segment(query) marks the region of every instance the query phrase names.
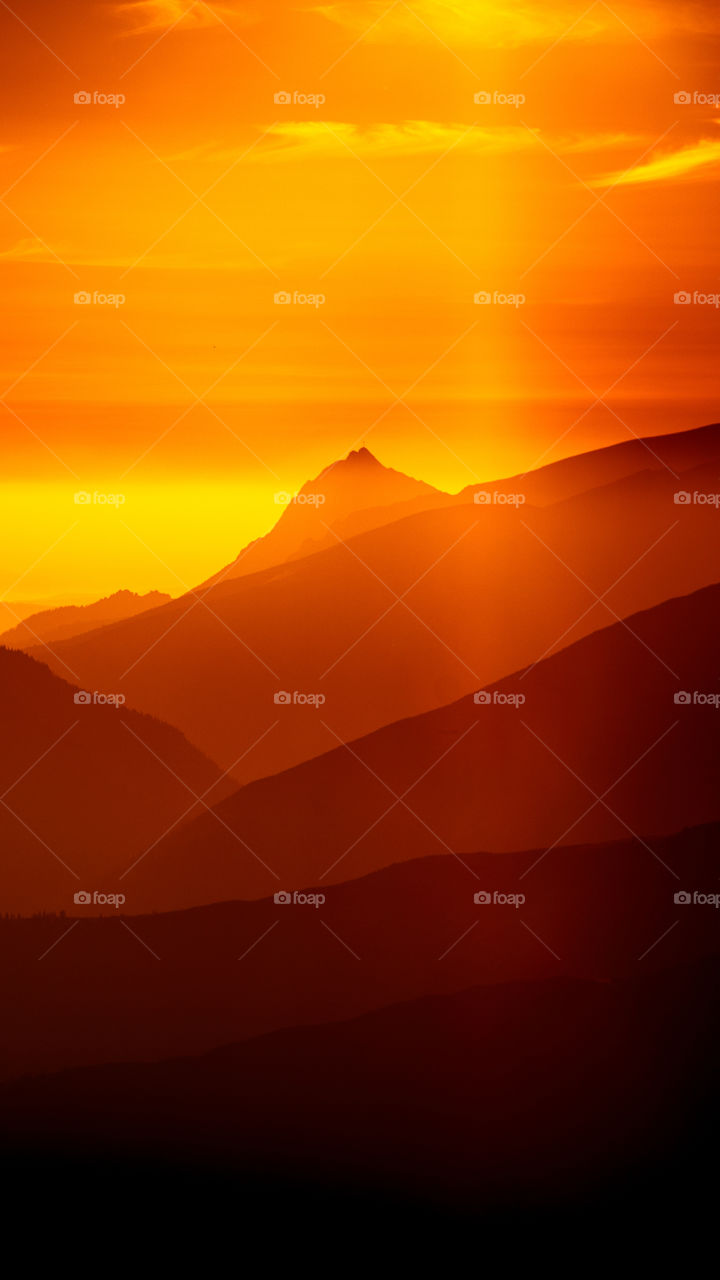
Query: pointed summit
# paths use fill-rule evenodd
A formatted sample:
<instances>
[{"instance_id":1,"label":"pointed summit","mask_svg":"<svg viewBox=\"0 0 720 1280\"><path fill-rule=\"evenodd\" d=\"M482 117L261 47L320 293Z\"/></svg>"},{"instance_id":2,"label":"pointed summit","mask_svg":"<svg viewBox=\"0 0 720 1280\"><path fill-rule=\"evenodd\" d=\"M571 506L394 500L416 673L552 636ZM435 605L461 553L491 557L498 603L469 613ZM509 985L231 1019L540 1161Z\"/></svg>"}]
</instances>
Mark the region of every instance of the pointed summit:
<instances>
[{"instance_id":1,"label":"pointed summit","mask_svg":"<svg viewBox=\"0 0 720 1280\"><path fill-rule=\"evenodd\" d=\"M438 493L433 487L384 465L364 445L323 470L315 479L307 482L289 505L272 534L289 533L292 527L293 538L303 537L296 554L307 554L316 547L308 547L307 542L327 542L328 536L336 542L338 536L349 536L387 521L378 511L419 499L424 500L435 498ZM330 528L335 530L335 538L329 533Z\"/></svg>"},{"instance_id":2,"label":"pointed summit","mask_svg":"<svg viewBox=\"0 0 720 1280\"><path fill-rule=\"evenodd\" d=\"M300 492L311 489L313 484L330 477L335 472L346 473L372 472L391 472L371 452L364 444L357 450L353 449L343 458L338 459L331 463L321 472L315 481L309 481Z\"/></svg>"},{"instance_id":3,"label":"pointed summit","mask_svg":"<svg viewBox=\"0 0 720 1280\"><path fill-rule=\"evenodd\" d=\"M269 533L248 546L238 557L237 566L221 572L217 579L227 580L265 569L337 545L338 541L378 527L409 512L411 506L418 509L447 500L447 496L431 486L384 465L365 445L331 463L296 493L280 493L275 496L281 515Z\"/></svg>"},{"instance_id":4,"label":"pointed summit","mask_svg":"<svg viewBox=\"0 0 720 1280\"><path fill-rule=\"evenodd\" d=\"M378 466L382 465L364 444L360 449L351 451L347 456L345 462L352 462L368 464Z\"/></svg>"}]
</instances>

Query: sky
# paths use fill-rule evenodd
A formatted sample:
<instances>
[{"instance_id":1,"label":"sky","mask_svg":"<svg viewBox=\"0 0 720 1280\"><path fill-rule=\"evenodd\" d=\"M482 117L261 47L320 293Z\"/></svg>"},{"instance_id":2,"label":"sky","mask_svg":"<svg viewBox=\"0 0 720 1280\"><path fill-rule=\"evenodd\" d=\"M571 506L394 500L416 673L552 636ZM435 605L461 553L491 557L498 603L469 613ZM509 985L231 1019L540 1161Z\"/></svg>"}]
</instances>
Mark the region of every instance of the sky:
<instances>
[{"instance_id":1,"label":"sky","mask_svg":"<svg viewBox=\"0 0 720 1280\"><path fill-rule=\"evenodd\" d=\"M295 489L362 442L385 462L449 491L633 436L696 427L717 418L714 374L720 283L715 215L720 155L720 13L712 3L512 3L508 0L349 0L345 2L110 0L0 0L0 289L2 293L0 532L4 548L0 598L18 600L158 589L178 594L218 569L278 518L274 493Z\"/></svg>"}]
</instances>

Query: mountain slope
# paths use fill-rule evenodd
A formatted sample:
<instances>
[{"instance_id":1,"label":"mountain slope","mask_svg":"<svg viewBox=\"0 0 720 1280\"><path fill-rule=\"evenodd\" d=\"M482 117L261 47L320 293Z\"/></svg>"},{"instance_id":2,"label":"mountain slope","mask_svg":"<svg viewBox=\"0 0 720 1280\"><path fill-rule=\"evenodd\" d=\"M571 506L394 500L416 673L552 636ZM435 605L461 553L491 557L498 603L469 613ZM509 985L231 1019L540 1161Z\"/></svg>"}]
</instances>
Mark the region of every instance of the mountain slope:
<instances>
[{"instance_id":1,"label":"mountain slope","mask_svg":"<svg viewBox=\"0 0 720 1280\"><path fill-rule=\"evenodd\" d=\"M43 901L57 909L72 909L76 891L109 893L109 868L116 876L120 862L129 863L195 806L194 797L208 791L208 800L222 796L217 769L174 729L147 716L107 703L75 702L76 689L21 652L0 648L0 697L3 714L3 732L0 738L0 901L4 912L25 912L41 909Z\"/></svg>"},{"instance_id":2,"label":"mountain slope","mask_svg":"<svg viewBox=\"0 0 720 1280\"><path fill-rule=\"evenodd\" d=\"M529 472L480 485L470 484L457 495L457 499L469 499L478 488L505 493L525 492L528 501L534 505L544 506L569 499L589 490L622 480L638 472L655 472L677 480L681 472L697 467L715 463L720 469L720 424L714 423L703 427L657 436L637 437L595 450L575 455L544 465L535 465Z\"/></svg>"},{"instance_id":3,"label":"mountain slope","mask_svg":"<svg viewBox=\"0 0 720 1280\"><path fill-rule=\"evenodd\" d=\"M216 808L219 821L203 814L182 831L170 836L132 873L134 902L159 910L237 897L256 897L309 884L330 885L398 861L437 852L506 851L618 839L633 834L646 839L720 818L720 758L718 752L720 685L716 641L720 612L720 585L666 603L593 634L490 689L488 703L476 704L472 695L439 710L395 724L279 775L246 786ZM680 690L712 700L676 705Z\"/></svg>"},{"instance_id":4,"label":"mountain slope","mask_svg":"<svg viewBox=\"0 0 720 1280\"><path fill-rule=\"evenodd\" d=\"M470 986L574 976L602 981L637 972L639 956L646 971L720 954L716 911L709 905L674 903L677 888L715 892L720 871L720 826L714 824L653 842L653 853L632 838L616 844L557 847L538 862L543 849L505 855L467 854L460 860L444 854L408 861L338 885L305 888L326 898L318 907L262 900L216 904L185 911L140 916L124 908L125 930L113 916L95 917L75 906L66 915L0 920L0 1023L5 1031L0 1059L0 1078L115 1060L157 1060L168 1055L197 1053L284 1027L333 1022L403 1000L460 990ZM476 904L473 896L479 891L524 894L521 905ZM37 965L37 957L49 953L53 963Z\"/></svg>"}]
</instances>

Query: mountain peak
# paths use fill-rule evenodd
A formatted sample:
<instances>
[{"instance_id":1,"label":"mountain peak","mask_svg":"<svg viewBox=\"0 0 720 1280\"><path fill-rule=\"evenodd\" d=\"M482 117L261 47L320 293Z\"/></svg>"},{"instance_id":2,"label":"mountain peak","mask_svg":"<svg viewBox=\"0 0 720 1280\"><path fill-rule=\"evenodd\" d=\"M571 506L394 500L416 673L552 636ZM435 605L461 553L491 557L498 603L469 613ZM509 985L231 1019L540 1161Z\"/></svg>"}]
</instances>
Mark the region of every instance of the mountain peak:
<instances>
[{"instance_id":1,"label":"mountain peak","mask_svg":"<svg viewBox=\"0 0 720 1280\"><path fill-rule=\"evenodd\" d=\"M380 466L382 465L372 453L364 446L357 450L352 450L346 457L345 462L368 465Z\"/></svg>"},{"instance_id":2,"label":"mountain peak","mask_svg":"<svg viewBox=\"0 0 720 1280\"><path fill-rule=\"evenodd\" d=\"M386 521L380 513L386 511L388 520L392 519L391 509L413 502L422 504L446 497L431 486L383 464L363 445L326 466L316 477L307 481L296 494L283 493L281 516L270 532L245 548L237 560L235 572L224 570L217 580L239 577L307 555L324 547L336 545L340 534L347 537L378 527ZM202 586L212 585L217 579L211 579Z\"/></svg>"},{"instance_id":3,"label":"mountain peak","mask_svg":"<svg viewBox=\"0 0 720 1280\"><path fill-rule=\"evenodd\" d=\"M359 449L350 451L344 458L340 458L326 467L316 479L320 479L328 476L337 469L343 473L364 471L385 472L389 470L363 445Z\"/></svg>"}]
</instances>

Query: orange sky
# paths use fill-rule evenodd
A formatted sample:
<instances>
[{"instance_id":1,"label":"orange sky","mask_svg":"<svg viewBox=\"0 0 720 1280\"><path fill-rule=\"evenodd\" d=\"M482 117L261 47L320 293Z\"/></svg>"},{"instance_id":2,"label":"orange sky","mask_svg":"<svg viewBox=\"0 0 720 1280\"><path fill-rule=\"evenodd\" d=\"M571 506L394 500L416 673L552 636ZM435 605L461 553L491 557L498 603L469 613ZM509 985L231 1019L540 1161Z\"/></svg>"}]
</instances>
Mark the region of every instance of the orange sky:
<instances>
[{"instance_id":1,"label":"orange sky","mask_svg":"<svg viewBox=\"0 0 720 1280\"><path fill-rule=\"evenodd\" d=\"M274 491L292 489L362 440L384 461L448 489L631 435L691 427L716 418L713 378L720 312L712 305L676 306L674 293L720 291L715 213L720 147L719 15L715 4L588 4L366 0L326 5L155 0L124 3L28 0L0 7L3 133L0 142L0 285L3 294L1 531L6 549L0 591L11 599L155 587L177 593L208 575L277 518ZM123 507L73 504L75 490L124 494ZM525 295L524 305L474 304L478 292ZM274 303L280 291L325 297L321 305ZM124 296L122 305L74 303L80 293ZM123 104L74 101L75 94L125 95ZM274 102L276 93L324 96L324 102ZM475 103L475 93L526 98Z\"/></svg>"}]
</instances>

